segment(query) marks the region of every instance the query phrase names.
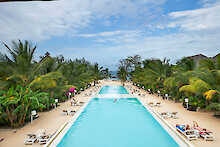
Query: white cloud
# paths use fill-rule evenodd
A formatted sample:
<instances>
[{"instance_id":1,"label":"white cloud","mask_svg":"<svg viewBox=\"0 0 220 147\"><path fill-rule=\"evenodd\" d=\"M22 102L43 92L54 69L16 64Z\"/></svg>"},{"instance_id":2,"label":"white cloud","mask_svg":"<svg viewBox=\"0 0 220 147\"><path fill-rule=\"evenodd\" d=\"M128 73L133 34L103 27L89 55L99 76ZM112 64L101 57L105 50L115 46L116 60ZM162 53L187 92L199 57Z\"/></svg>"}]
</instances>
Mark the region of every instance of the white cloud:
<instances>
[{"instance_id":1,"label":"white cloud","mask_svg":"<svg viewBox=\"0 0 220 147\"><path fill-rule=\"evenodd\" d=\"M219 29L220 27L220 12L219 14L220 8L220 3L216 3L211 6L194 10L181 11L177 12L173 12L168 15L175 21L170 22L168 25L168 27L172 28L179 27L184 30L191 31L210 30Z\"/></svg>"},{"instance_id":2,"label":"white cloud","mask_svg":"<svg viewBox=\"0 0 220 147\"><path fill-rule=\"evenodd\" d=\"M154 0L137 1L129 0L92 0L58 0L60 1L46 2L30 2L1 3L0 6L0 28L4 28L0 33L0 40L25 39L37 41L48 39L54 36L59 36L76 33L81 29L88 26L93 23L98 19L108 20L109 17L114 16L136 17L141 10L140 7L144 11L148 11L148 7L150 7L152 12L152 7L156 7L161 4L165 2L165 0L159 0L155 2ZM149 15L151 14L149 9Z\"/></svg>"},{"instance_id":3,"label":"white cloud","mask_svg":"<svg viewBox=\"0 0 220 147\"><path fill-rule=\"evenodd\" d=\"M86 48L77 49L75 50L71 49L65 50L61 50L60 54L62 54L66 57L72 58L77 57L84 57L92 62L96 61L102 65L110 63L116 66L114 68L109 66L114 71L117 66L119 59L125 58L127 56L138 54L145 58L158 58L162 59L166 57L170 59L172 63L185 56L189 56L202 53L207 56L213 56L220 52L220 43L217 38L220 38L220 33L207 34L199 33L177 33L175 34L164 35L158 36L149 36L145 37L141 34L137 34L133 36L132 35L128 37L130 40L126 42L127 38L126 40L123 36L117 38L117 37L100 38L96 40L99 44L95 44ZM111 46L105 46L104 42L112 42L117 43ZM91 48L95 48L97 50L91 50Z\"/></svg>"},{"instance_id":4,"label":"white cloud","mask_svg":"<svg viewBox=\"0 0 220 147\"><path fill-rule=\"evenodd\" d=\"M76 36L88 38L91 37L100 37L113 36L118 35L124 33L128 33L128 31L122 31L118 30L118 31L104 32L89 34L80 34L76 35Z\"/></svg>"},{"instance_id":5,"label":"white cloud","mask_svg":"<svg viewBox=\"0 0 220 147\"><path fill-rule=\"evenodd\" d=\"M73 36L75 36L87 38L96 38L96 41L99 42L104 42L112 40L118 40L118 38L132 38L130 37L134 38L134 36L140 36L139 33L140 35L140 31L136 30L117 30L115 31L104 32L89 34L78 34Z\"/></svg>"},{"instance_id":6,"label":"white cloud","mask_svg":"<svg viewBox=\"0 0 220 147\"><path fill-rule=\"evenodd\" d=\"M95 41L84 48L71 47L55 48L51 47L50 51L54 55L62 54L66 57L72 58L75 57L85 57L91 61L97 61L104 65L109 63L113 64L117 64L118 60L126 56L138 54L145 58L161 58L168 57L173 61L182 57L200 53L210 56L212 56L220 52L220 43L218 39L220 38L220 12L220 3L216 3L205 0L202 0L203 7L198 9L185 11L173 12L168 15L161 14L161 6L166 0L138 0L140 1L129 0L58 0L60 1L46 2L4 3L0 3L0 28L3 28L0 32L0 40L5 41L15 39L23 39L32 40L33 42L51 39L53 36L58 36L81 37L85 39L89 39ZM148 28L143 30L136 25L133 26L105 28L120 22L123 17L128 21L132 20L136 23L140 19L141 23ZM83 27L93 32L99 31L99 33L80 33ZM180 28L180 32L168 32L173 28ZM161 21L149 21L157 15ZM101 20L101 24L103 28L97 28L97 20ZM141 14L146 20L140 18ZM114 16L114 22L110 19ZM115 31L108 31L111 30L115 29Z\"/></svg>"}]
</instances>

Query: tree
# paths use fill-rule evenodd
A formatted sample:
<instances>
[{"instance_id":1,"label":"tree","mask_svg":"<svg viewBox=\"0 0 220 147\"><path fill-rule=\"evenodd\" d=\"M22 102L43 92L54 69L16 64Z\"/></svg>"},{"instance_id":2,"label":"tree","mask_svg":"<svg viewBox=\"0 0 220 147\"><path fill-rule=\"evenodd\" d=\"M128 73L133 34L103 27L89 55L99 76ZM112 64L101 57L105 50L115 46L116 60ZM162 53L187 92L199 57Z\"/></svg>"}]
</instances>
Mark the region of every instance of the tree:
<instances>
[{"instance_id":1,"label":"tree","mask_svg":"<svg viewBox=\"0 0 220 147\"><path fill-rule=\"evenodd\" d=\"M7 116L6 119L10 124L11 127L16 127L24 125L26 119L29 118L31 109L31 107L33 104L34 103L36 108L43 106L39 104L38 97L39 92L34 92L28 87L23 87L18 85L16 88L11 87L9 90L5 90L1 96L0 94L0 103L3 107L2 112L3 113Z\"/></svg>"},{"instance_id":2,"label":"tree","mask_svg":"<svg viewBox=\"0 0 220 147\"><path fill-rule=\"evenodd\" d=\"M24 86L28 84L29 80L32 78L33 74L32 75L33 69L33 59L36 48L36 44L34 47L31 42L25 41L24 42L24 43L19 40L18 42L12 41L12 46L11 48L3 42L4 45L7 49L9 53L9 55L2 55L0 61L0 73L2 76L2 80L9 83L9 84L13 84L18 83ZM4 68L7 66L7 69Z\"/></svg>"},{"instance_id":3,"label":"tree","mask_svg":"<svg viewBox=\"0 0 220 147\"><path fill-rule=\"evenodd\" d=\"M126 67L120 66L117 73L118 77L122 82L124 86L124 83L127 79L127 72L125 68Z\"/></svg>"}]
</instances>

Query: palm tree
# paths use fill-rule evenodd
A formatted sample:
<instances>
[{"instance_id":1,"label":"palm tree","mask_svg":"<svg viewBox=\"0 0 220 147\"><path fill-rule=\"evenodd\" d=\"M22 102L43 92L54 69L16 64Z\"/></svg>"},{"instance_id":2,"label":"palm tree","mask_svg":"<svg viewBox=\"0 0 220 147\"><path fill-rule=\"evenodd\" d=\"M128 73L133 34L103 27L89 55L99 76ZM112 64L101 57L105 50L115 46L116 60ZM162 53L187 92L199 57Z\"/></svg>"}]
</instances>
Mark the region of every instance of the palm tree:
<instances>
[{"instance_id":1,"label":"palm tree","mask_svg":"<svg viewBox=\"0 0 220 147\"><path fill-rule=\"evenodd\" d=\"M33 75L33 59L36 48L36 44L34 47L30 42L26 41L24 41L24 43L19 40L18 42L12 41L12 47L10 48L7 44L3 43L9 53L9 55L1 55L0 60L0 75L2 75L1 82L6 82L12 84L18 83L24 86L28 84Z\"/></svg>"},{"instance_id":2,"label":"palm tree","mask_svg":"<svg viewBox=\"0 0 220 147\"><path fill-rule=\"evenodd\" d=\"M121 80L123 84L124 86L124 83L127 79L127 72L124 66L120 66L118 69L117 75L120 80Z\"/></svg>"},{"instance_id":3,"label":"palm tree","mask_svg":"<svg viewBox=\"0 0 220 147\"><path fill-rule=\"evenodd\" d=\"M163 83L166 78L170 76L171 72L171 67L169 63L169 60L165 59L163 61L159 60L152 59L148 59L143 61L144 67L142 71L142 78L143 76L145 80L145 83L149 84L153 87L152 88L156 85L162 86Z\"/></svg>"}]
</instances>

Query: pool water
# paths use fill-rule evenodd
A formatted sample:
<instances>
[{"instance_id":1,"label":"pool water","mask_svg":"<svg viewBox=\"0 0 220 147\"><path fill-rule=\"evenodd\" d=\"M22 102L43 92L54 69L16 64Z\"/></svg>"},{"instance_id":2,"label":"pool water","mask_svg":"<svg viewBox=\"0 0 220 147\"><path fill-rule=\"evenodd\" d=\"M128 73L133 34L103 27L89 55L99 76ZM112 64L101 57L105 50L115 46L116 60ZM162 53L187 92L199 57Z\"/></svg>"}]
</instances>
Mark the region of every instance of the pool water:
<instances>
[{"instance_id":1,"label":"pool water","mask_svg":"<svg viewBox=\"0 0 220 147\"><path fill-rule=\"evenodd\" d=\"M106 99L102 98L93 98L64 136L58 145L58 147L177 147L178 145L175 141L164 129L154 118L146 108L140 103L138 99L134 98L121 98L116 101L110 98Z\"/></svg>"},{"instance_id":2,"label":"pool water","mask_svg":"<svg viewBox=\"0 0 220 147\"><path fill-rule=\"evenodd\" d=\"M129 94L127 90L122 86L106 86L102 87L102 88L99 93L100 94Z\"/></svg>"}]
</instances>

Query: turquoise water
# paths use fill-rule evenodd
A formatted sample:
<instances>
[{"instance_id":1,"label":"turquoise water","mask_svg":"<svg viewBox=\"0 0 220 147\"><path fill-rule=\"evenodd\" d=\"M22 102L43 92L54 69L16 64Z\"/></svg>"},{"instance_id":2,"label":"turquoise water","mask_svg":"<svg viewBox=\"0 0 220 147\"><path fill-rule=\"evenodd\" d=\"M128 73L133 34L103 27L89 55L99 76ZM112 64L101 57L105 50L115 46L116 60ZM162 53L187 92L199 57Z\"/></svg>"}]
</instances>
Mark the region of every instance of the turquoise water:
<instances>
[{"instance_id":1,"label":"turquoise water","mask_svg":"<svg viewBox=\"0 0 220 147\"><path fill-rule=\"evenodd\" d=\"M122 98L117 100L116 102L112 99L93 98L75 122L70 128L61 141L58 145L58 147L177 147L178 145L173 139L161 126L145 108L136 98Z\"/></svg>"},{"instance_id":2,"label":"turquoise water","mask_svg":"<svg viewBox=\"0 0 220 147\"><path fill-rule=\"evenodd\" d=\"M100 94L129 94L127 90L122 86L106 86L102 87L102 88L99 93Z\"/></svg>"}]
</instances>

